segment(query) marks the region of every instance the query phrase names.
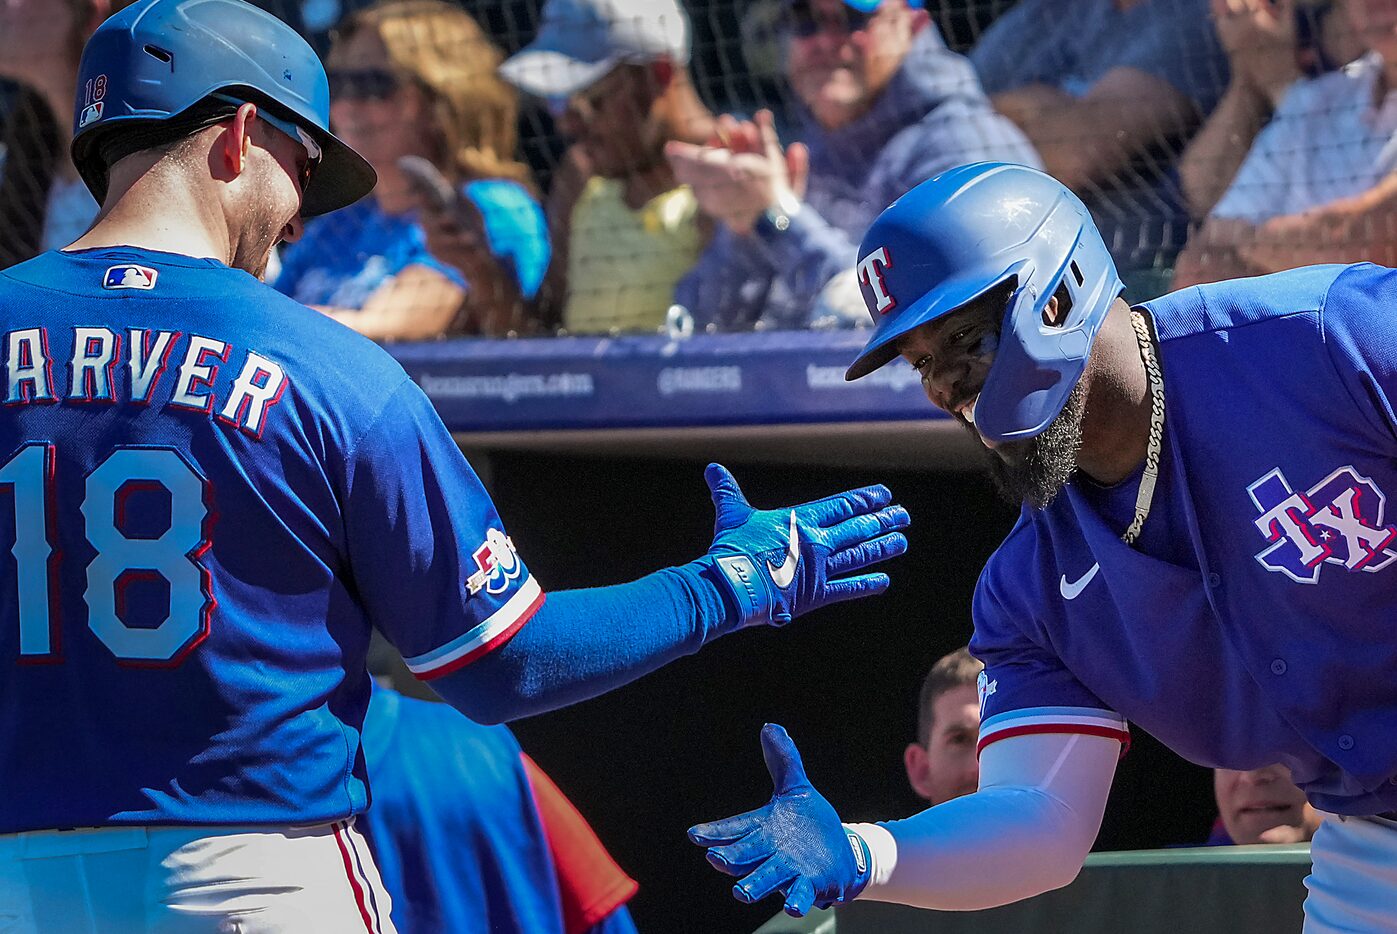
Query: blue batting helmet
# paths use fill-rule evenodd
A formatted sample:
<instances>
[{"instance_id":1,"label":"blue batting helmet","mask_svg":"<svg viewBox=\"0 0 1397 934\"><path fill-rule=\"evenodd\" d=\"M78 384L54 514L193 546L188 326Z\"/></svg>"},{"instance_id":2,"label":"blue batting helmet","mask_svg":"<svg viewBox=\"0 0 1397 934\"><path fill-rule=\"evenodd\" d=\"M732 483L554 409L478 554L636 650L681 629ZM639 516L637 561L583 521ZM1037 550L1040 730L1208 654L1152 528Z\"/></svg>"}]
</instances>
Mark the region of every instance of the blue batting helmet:
<instances>
[{"instance_id":1,"label":"blue batting helmet","mask_svg":"<svg viewBox=\"0 0 1397 934\"><path fill-rule=\"evenodd\" d=\"M324 67L308 43L280 19L242 0L141 0L108 18L88 40L80 64L71 156L83 179L99 202L105 199L109 168L101 157L97 141L116 130L169 121L215 94L255 104L274 122L288 123L319 145L322 156L303 195L302 215L310 217L348 205L371 191L377 178L370 164L329 131L329 87Z\"/></svg>"},{"instance_id":2,"label":"blue batting helmet","mask_svg":"<svg viewBox=\"0 0 1397 934\"><path fill-rule=\"evenodd\" d=\"M867 374L897 357L896 340L919 326L944 316L1011 281L1014 287L1001 328L998 349L975 407L976 428L987 440L1000 442L1031 437L1045 430L1062 409L1085 368L1094 337L1123 287L1112 259L1084 204L1067 188L1041 171L1018 165L981 162L949 170L913 188L879 215L862 241L857 268L862 292L875 324L871 338L845 375L850 381ZM1047 325L1041 316L1049 298L1063 288L1069 311L1060 326Z\"/></svg>"}]
</instances>

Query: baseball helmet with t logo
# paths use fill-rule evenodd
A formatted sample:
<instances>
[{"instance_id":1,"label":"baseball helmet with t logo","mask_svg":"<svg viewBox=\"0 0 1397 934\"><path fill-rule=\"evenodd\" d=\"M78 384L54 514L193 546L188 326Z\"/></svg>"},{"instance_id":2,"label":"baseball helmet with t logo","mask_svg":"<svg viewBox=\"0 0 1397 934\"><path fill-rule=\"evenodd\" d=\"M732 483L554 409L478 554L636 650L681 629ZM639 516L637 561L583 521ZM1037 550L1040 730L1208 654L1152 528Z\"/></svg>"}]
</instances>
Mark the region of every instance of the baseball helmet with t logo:
<instances>
[{"instance_id":1,"label":"baseball helmet with t logo","mask_svg":"<svg viewBox=\"0 0 1397 934\"><path fill-rule=\"evenodd\" d=\"M863 297L875 323L872 336L845 375L851 381L872 372L897 357L897 340L915 328L949 314L997 288L1013 283L995 357L975 407L977 430L990 441L1001 442L1029 438L1045 430L1062 409L1085 368L1094 337L1123 287L1112 259L1083 202L1067 188L1044 173L1027 167L1000 163L977 163L949 170L912 189L881 213L862 240L857 268ZM1054 293L1068 310L1059 324L1046 324L1042 312Z\"/></svg>"}]
</instances>

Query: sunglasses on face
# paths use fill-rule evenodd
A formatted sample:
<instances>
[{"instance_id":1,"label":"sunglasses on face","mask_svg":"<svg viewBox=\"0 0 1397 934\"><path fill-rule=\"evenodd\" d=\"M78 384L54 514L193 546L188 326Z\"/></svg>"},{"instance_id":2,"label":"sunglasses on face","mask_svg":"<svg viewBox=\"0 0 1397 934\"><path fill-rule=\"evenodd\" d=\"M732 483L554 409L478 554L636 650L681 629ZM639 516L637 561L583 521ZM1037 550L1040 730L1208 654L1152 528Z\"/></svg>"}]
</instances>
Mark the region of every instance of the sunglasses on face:
<instances>
[{"instance_id":1,"label":"sunglasses on face","mask_svg":"<svg viewBox=\"0 0 1397 934\"><path fill-rule=\"evenodd\" d=\"M809 38L828 30L842 35L865 30L876 12L861 12L841 3L838 9L816 11L808 0L796 0L787 6L783 16L783 24L786 31L795 38Z\"/></svg>"},{"instance_id":2,"label":"sunglasses on face","mask_svg":"<svg viewBox=\"0 0 1397 934\"><path fill-rule=\"evenodd\" d=\"M314 170L322 160L323 151L313 137L298 125L259 111L259 116L274 127L302 145L306 152L306 161L298 166L301 191L304 192L308 186Z\"/></svg>"},{"instance_id":3,"label":"sunglasses on face","mask_svg":"<svg viewBox=\"0 0 1397 934\"><path fill-rule=\"evenodd\" d=\"M392 97L401 87L402 82L398 75L388 69L337 69L328 72L329 87L332 99L376 100L381 101Z\"/></svg>"}]
</instances>

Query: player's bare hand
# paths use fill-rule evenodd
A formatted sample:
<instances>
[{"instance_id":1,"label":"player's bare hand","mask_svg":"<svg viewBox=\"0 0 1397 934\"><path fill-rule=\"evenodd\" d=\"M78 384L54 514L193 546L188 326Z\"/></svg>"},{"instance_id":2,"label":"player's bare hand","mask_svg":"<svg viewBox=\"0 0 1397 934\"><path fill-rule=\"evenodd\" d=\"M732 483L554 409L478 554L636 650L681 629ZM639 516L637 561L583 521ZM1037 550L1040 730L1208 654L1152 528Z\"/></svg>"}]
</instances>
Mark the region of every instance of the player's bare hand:
<instances>
[{"instance_id":1,"label":"player's bare hand","mask_svg":"<svg viewBox=\"0 0 1397 934\"><path fill-rule=\"evenodd\" d=\"M708 553L739 612L738 626L760 623L783 625L799 615L828 604L879 594L891 583L885 573L857 573L906 551L908 541L901 531L911 523L906 509L892 502L892 493L883 485L865 487L790 508L757 511L747 501L732 474L720 465L710 464L705 473L716 511L715 539Z\"/></svg>"}]
</instances>

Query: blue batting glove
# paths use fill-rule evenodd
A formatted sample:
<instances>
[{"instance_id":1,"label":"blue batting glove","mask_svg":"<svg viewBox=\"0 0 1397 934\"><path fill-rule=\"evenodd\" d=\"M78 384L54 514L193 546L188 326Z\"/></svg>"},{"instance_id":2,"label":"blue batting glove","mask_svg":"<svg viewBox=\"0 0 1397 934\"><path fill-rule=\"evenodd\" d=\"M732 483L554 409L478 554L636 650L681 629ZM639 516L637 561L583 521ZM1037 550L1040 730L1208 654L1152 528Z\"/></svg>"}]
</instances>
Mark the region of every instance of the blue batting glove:
<instances>
[{"instance_id":1,"label":"blue batting glove","mask_svg":"<svg viewBox=\"0 0 1397 934\"><path fill-rule=\"evenodd\" d=\"M865 487L787 509L756 510L748 503L732 474L723 466L711 463L704 472L716 511L715 539L708 553L740 614L740 625L785 625L795 617L828 604L883 593L890 584L887 574L878 573L839 577L905 553L907 538L898 531L911 523L904 507L893 505L891 492L883 485Z\"/></svg>"},{"instance_id":2,"label":"blue batting glove","mask_svg":"<svg viewBox=\"0 0 1397 934\"><path fill-rule=\"evenodd\" d=\"M740 816L698 825L687 831L692 842L708 848L707 859L715 868L730 875L743 877L733 888L734 897L745 903L754 903L777 891L785 897L784 910L793 917L802 917L813 907L826 908L852 900L866 887L871 873L869 851L861 837L845 828L830 803L810 785L794 743L780 725L766 724L761 733L762 752L775 789L768 805Z\"/></svg>"}]
</instances>

